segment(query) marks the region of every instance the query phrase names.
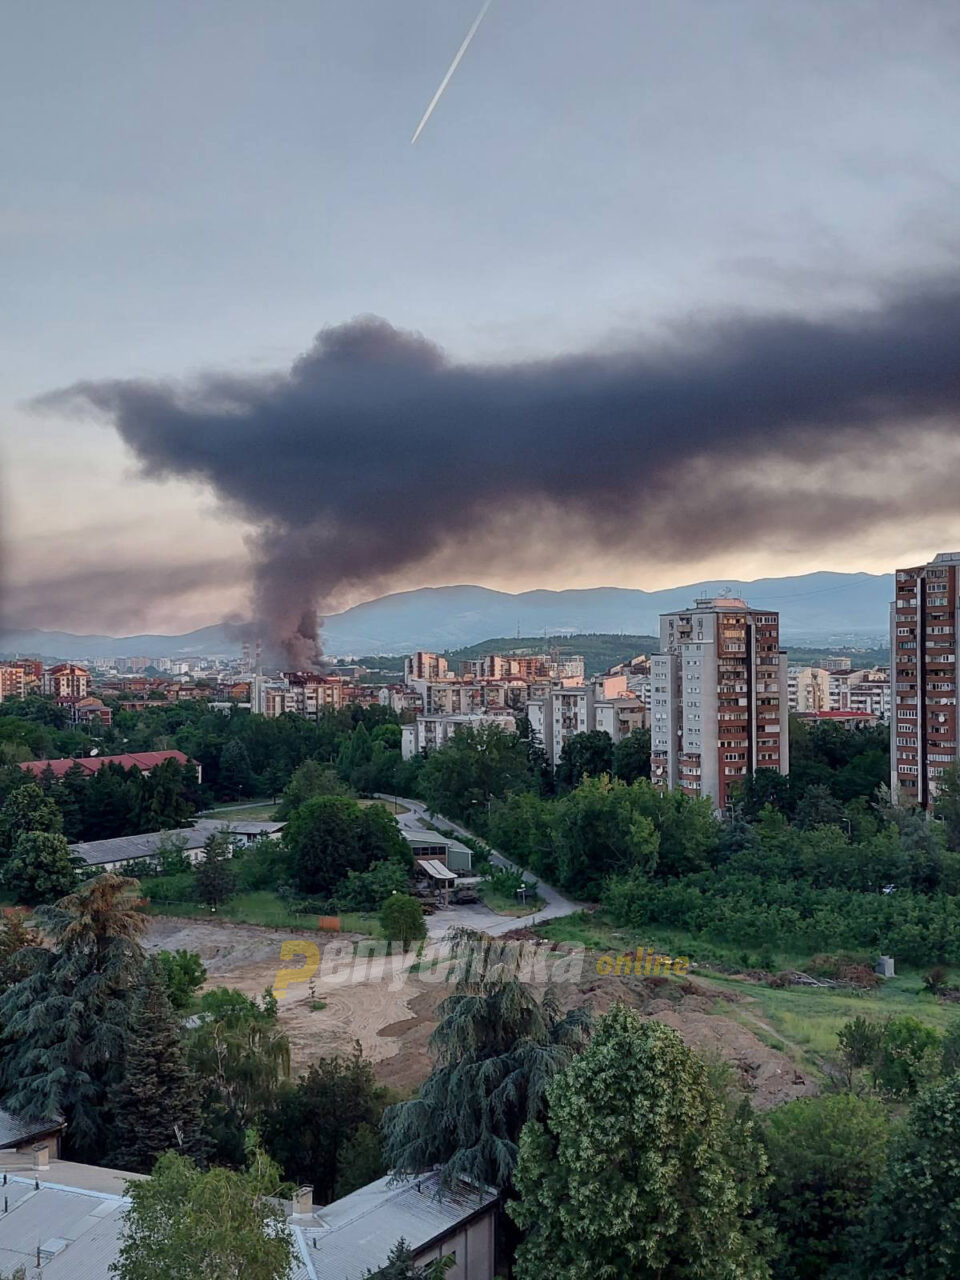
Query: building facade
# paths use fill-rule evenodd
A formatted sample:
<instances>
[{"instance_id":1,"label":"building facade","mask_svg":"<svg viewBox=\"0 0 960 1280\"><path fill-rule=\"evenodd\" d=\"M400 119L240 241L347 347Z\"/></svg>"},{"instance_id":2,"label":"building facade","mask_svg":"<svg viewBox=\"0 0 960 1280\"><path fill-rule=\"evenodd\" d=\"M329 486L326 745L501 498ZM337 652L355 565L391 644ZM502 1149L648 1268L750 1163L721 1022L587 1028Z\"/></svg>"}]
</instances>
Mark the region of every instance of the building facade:
<instances>
[{"instance_id":1,"label":"building facade","mask_svg":"<svg viewBox=\"0 0 960 1280\"><path fill-rule=\"evenodd\" d=\"M72 663L62 663L46 670L43 676L43 691L45 695L61 698L86 698L90 688L90 675L87 669Z\"/></svg>"},{"instance_id":2,"label":"building facade","mask_svg":"<svg viewBox=\"0 0 960 1280\"><path fill-rule=\"evenodd\" d=\"M692 609L661 615L661 652L652 658L650 711L652 774L654 784L664 790L680 789L692 796L710 798L717 810L725 809L747 777L760 767L789 772L787 655L779 647L779 614L754 609L738 598L698 599Z\"/></svg>"},{"instance_id":3,"label":"building facade","mask_svg":"<svg viewBox=\"0 0 960 1280\"><path fill-rule=\"evenodd\" d=\"M931 563L896 571L895 597L891 610L891 647L894 694L894 721L891 736L891 790L897 802L932 807L944 769L958 761L957 678L957 633L960 604L960 552L939 553Z\"/></svg>"}]
</instances>

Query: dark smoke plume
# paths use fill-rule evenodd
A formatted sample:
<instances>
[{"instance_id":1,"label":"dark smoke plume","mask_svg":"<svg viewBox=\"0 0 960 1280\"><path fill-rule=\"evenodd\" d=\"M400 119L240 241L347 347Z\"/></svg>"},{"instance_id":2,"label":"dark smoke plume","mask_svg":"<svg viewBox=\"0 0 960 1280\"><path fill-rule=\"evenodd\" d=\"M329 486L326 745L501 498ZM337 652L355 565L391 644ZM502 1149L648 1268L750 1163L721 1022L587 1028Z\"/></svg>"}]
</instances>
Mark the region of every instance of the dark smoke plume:
<instances>
[{"instance_id":1,"label":"dark smoke plume","mask_svg":"<svg viewBox=\"0 0 960 1280\"><path fill-rule=\"evenodd\" d=\"M316 660L316 609L327 611L346 586L389 587L391 576L429 562L447 570L532 553L557 563L593 546L638 558L688 556L775 539L814 545L911 512L917 496L904 479L859 495L851 491L845 460L935 447L955 432L960 412L960 284L899 295L873 311L827 319L740 317L675 327L663 341L532 362L494 365L455 364L426 339L370 317L325 330L288 371L251 378L212 373L184 385L134 380L89 382L43 398L47 404L95 409L109 418L150 477L181 476L208 483L225 505L259 529L254 594L258 621L295 666ZM926 512L956 512L956 476L941 457L922 493ZM798 483L812 464L836 464L836 479L813 489Z\"/></svg>"}]
</instances>

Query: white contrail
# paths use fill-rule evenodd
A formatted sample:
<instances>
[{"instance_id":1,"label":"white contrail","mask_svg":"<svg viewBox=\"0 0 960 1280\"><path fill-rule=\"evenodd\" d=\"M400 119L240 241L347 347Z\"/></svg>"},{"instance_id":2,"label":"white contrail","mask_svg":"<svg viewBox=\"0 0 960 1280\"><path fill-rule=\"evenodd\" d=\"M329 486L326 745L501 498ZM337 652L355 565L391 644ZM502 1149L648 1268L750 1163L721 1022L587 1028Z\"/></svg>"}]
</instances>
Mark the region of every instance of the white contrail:
<instances>
[{"instance_id":1,"label":"white contrail","mask_svg":"<svg viewBox=\"0 0 960 1280\"><path fill-rule=\"evenodd\" d=\"M493 0L485 0L481 11L470 28L453 61L425 112L411 140L411 145L416 142L468 48Z\"/></svg>"}]
</instances>

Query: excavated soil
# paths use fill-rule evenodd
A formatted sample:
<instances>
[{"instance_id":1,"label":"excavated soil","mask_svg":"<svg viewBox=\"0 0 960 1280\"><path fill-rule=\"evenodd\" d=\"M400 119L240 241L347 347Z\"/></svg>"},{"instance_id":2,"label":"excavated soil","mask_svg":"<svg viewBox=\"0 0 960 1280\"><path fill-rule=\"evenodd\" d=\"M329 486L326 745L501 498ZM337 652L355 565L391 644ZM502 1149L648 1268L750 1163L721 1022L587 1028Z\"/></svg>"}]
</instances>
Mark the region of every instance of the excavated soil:
<instances>
[{"instance_id":1,"label":"excavated soil","mask_svg":"<svg viewBox=\"0 0 960 1280\"><path fill-rule=\"evenodd\" d=\"M290 1039L294 1075L320 1057L352 1052L358 1043L381 1081L402 1096L413 1092L430 1071L429 1038L436 1024L436 1006L450 988L419 975L371 966L361 981L346 981L321 965L311 982L291 981L280 1003L280 1020ZM745 997L729 992L716 992L692 979L682 983L666 979L599 976L588 967L580 981L559 988L565 1008L584 1007L598 1015L619 1001L674 1028L692 1048L721 1057L732 1066L736 1082L758 1110L766 1110L792 1099L817 1093L817 1080L780 1051L767 1046L746 1026L716 1010L723 1002L740 1005L749 1021ZM305 935L248 925L158 917L152 920L146 946L155 949L198 951L208 972L206 987L228 985L256 997L275 984L278 970L303 965L304 957L281 961L281 943ZM348 954L357 936L336 936ZM332 940L329 935L308 935L321 946ZM412 951L399 965L403 970L415 962ZM310 1007L320 1000L326 1004L321 1010Z\"/></svg>"}]
</instances>

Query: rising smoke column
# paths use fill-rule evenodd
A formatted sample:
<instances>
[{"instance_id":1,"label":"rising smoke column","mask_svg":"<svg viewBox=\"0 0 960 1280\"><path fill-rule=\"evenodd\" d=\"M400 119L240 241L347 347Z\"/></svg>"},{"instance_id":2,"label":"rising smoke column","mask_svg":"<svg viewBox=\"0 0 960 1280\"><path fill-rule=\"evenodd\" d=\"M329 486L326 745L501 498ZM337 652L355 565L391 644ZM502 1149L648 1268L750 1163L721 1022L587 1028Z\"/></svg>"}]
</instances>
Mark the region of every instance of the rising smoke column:
<instances>
[{"instance_id":1,"label":"rising smoke column","mask_svg":"<svg viewBox=\"0 0 960 1280\"><path fill-rule=\"evenodd\" d=\"M688 558L778 535L820 546L914 511L917 496L899 475L869 492L851 492L843 463L859 456L900 456L950 440L960 419L960 283L898 295L872 311L816 320L785 316L735 317L674 327L659 344L646 341L545 360L494 365L457 364L420 335L397 330L379 318L364 318L321 331L312 347L285 372L245 377L212 372L184 384L136 380L86 382L42 398L43 405L105 415L136 455L147 477L179 476L207 483L227 508L257 528L254 597L258 628L289 665L305 666L318 660L315 622L346 587L389 588L392 576L425 565L472 570L525 548L553 565L598 545L636 560L651 555ZM957 478L941 455L922 492L926 511L956 512ZM833 466L832 479L814 488L799 483L813 460Z\"/></svg>"}]
</instances>

